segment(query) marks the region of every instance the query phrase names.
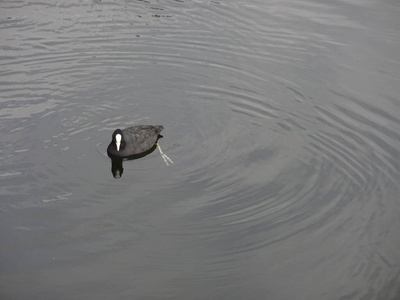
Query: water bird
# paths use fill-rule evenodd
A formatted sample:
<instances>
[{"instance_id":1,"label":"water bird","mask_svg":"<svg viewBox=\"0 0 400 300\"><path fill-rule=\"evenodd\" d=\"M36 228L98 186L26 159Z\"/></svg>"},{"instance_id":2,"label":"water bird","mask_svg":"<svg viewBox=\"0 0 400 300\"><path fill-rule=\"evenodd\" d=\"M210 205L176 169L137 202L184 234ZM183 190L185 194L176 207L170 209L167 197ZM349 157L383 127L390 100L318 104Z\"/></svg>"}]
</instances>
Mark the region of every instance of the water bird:
<instances>
[{"instance_id":1,"label":"water bird","mask_svg":"<svg viewBox=\"0 0 400 300\"><path fill-rule=\"evenodd\" d=\"M160 133L163 129L163 125L137 125L122 130L117 128L112 135L112 140L107 149L108 156L113 159L119 159L128 158L140 155L147 152L155 146L157 146L164 161L167 165L174 162L165 154L164 154L157 140L162 137Z\"/></svg>"}]
</instances>

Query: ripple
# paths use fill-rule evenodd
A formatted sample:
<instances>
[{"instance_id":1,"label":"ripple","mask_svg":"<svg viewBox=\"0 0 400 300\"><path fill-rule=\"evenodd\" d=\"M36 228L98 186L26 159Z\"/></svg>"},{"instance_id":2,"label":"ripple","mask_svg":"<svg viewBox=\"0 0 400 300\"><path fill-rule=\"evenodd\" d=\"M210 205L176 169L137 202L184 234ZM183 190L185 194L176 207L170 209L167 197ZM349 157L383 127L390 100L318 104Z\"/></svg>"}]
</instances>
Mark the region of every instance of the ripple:
<instances>
[{"instance_id":1,"label":"ripple","mask_svg":"<svg viewBox=\"0 0 400 300\"><path fill-rule=\"evenodd\" d=\"M153 282L160 294L183 299L218 283L221 298L245 298L253 287L265 298L265 277L274 292L289 285L294 289L286 298L298 296L318 279L326 279L316 289L316 295L357 297L363 293L357 284L363 282L379 290L386 279L390 287L398 278L394 228L398 227L397 209L400 145L398 102L395 91L396 75L392 66L396 65L397 34L390 29L383 39L377 23L392 24L390 18L374 19L378 14L368 15L373 22L362 21L350 3L278 2L254 1L250 3L206 1L106 1L51 3L44 2L6 2L0 22L3 40L0 76L0 115L4 124L0 144L2 195L1 209L10 220L13 228L29 228L38 240L25 242L34 245L27 255L21 248L13 252L8 268L21 270L20 280L31 283L30 271L33 266L47 276L37 282L40 288L59 276L96 273L101 262L119 277L114 290L128 291L126 278ZM114 129L140 124L164 124L162 148L175 163L167 168L158 154L126 163L124 175L118 182L112 178L106 148ZM60 263L48 272L45 256L50 253ZM154 296L143 283L131 294ZM243 297L227 293L233 286L244 290ZM12 265L20 256L30 262L29 266ZM183 297L176 297L173 288L190 291ZM65 285L76 291L76 283L67 281ZM389 58L377 57L375 53L386 53ZM31 263L34 254L40 259ZM348 282L338 288L337 282ZM98 278L100 284L108 279Z\"/></svg>"},{"instance_id":2,"label":"ripple","mask_svg":"<svg viewBox=\"0 0 400 300\"><path fill-rule=\"evenodd\" d=\"M18 118L27 118L40 113L46 112L49 110L54 110L58 106L60 102L50 99L36 104L31 101L24 104L18 103L16 107L10 107L11 103L4 108L0 108L0 114L2 118L9 118L13 119Z\"/></svg>"}]
</instances>

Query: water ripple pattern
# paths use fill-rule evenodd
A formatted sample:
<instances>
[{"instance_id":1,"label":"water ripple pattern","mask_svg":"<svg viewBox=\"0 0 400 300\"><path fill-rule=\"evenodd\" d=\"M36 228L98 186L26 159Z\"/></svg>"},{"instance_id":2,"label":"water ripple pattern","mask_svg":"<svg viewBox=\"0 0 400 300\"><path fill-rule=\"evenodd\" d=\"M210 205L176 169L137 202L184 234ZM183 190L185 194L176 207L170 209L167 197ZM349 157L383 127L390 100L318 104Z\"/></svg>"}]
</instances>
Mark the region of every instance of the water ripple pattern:
<instances>
[{"instance_id":1,"label":"water ripple pattern","mask_svg":"<svg viewBox=\"0 0 400 300\"><path fill-rule=\"evenodd\" d=\"M66 300L65 289L73 299L397 299L400 295L399 217L400 147L400 36L398 28L399 5L395 3L378 3L347 0L330 3L311 1L235 1L129 0L45 1L3 1L0 5L0 114L1 123L0 154L1 235L5 241L1 251L0 295L4 298L27 299L49 297ZM167 168L157 150L142 159L123 162L123 176L118 180L112 178L110 161L105 153L113 130L139 124L161 124L165 127L160 144L174 163Z\"/></svg>"}]
</instances>

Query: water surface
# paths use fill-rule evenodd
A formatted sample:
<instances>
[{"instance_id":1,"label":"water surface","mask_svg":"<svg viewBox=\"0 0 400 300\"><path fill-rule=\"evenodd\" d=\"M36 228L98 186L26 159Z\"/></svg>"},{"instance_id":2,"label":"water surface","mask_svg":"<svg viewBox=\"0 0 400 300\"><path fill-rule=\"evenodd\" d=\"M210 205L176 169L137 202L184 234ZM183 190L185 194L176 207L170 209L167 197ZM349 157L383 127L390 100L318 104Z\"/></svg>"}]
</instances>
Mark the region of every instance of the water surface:
<instances>
[{"instance_id":1,"label":"water surface","mask_svg":"<svg viewBox=\"0 0 400 300\"><path fill-rule=\"evenodd\" d=\"M3 1L0 5L0 118L1 201L0 294L2 299L384 299L398 299L400 295L399 181L400 161L400 43L399 4L393 1L261 1L98 1ZM142 158L123 162L124 174L119 180L114 180L106 150L114 129L139 124L163 124L165 129L160 144L175 164L166 166L157 150Z\"/></svg>"}]
</instances>

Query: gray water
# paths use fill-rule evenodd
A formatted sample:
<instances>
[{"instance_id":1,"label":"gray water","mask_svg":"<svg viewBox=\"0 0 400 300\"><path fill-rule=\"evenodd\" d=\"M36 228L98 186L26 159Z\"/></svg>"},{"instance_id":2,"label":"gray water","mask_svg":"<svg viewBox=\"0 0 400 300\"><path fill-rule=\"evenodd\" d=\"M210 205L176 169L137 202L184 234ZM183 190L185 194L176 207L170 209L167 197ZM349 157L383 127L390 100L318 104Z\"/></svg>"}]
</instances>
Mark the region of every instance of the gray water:
<instances>
[{"instance_id":1,"label":"gray water","mask_svg":"<svg viewBox=\"0 0 400 300\"><path fill-rule=\"evenodd\" d=\"M312 0L292 1L169 1L165 0L131 1L12 1L0 3L0 161L0 221L0 299L379 299L400 299L400 3L396 1L320 1ZM106 150L114 129L140 124L162 124L164 128L160 146L175 163L167 167L157 150L141 159L124 161L122 178L114 180Z\"/></svg>"}]
</instances>

